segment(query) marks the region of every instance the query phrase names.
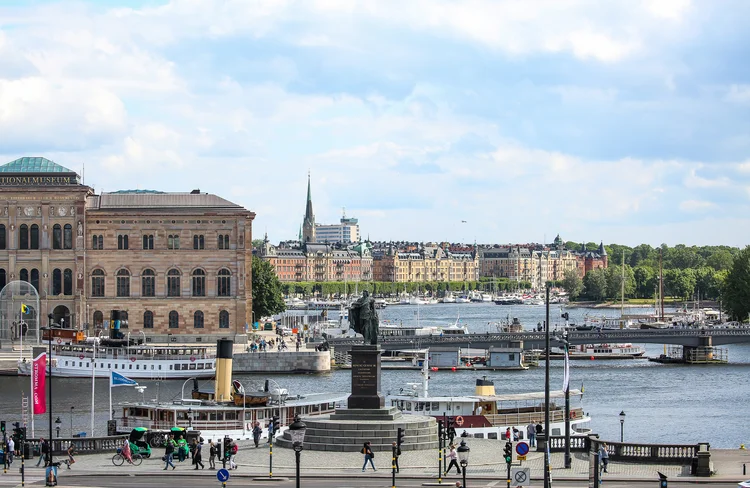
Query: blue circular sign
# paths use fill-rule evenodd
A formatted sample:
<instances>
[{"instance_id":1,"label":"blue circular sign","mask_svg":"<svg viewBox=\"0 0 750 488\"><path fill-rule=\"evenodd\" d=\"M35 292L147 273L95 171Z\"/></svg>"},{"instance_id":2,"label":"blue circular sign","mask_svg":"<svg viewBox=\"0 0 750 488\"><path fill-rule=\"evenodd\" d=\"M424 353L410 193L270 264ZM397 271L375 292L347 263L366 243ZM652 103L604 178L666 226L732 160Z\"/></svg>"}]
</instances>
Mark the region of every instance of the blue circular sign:
<instances>
[{"instance_id":1,"label":"blue circular sign","mask_svg":"<svg viewBox=\"0 0 750 488\"><path fill-rule=\"evenodd\" d=\"M529 446L527 443L523 442L519 442L516 446L515 450L517 454L521 456L525 456L529 451Z\"/></svg>"},{"instance_id":2,"label":"blue circular sign","mask_svg":"<svg viewBox=\"0 0 750 488\"><path fill-rule=\"evenodd\" d=\"M230 475L229 471L226 469L221 469L217 471L217 478L219 482L225 482L229 479Z\"/></svg>"}]
</instances>

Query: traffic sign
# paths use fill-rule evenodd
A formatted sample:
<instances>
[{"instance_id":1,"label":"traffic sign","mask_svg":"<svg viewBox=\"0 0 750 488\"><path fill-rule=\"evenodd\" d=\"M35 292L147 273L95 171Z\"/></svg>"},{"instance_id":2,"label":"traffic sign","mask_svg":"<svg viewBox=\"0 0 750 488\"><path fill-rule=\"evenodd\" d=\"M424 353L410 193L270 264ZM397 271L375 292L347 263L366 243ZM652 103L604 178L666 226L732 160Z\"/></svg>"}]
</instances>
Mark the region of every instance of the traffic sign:
<instances>
[{"instance_id":1,"label":"traffic sign","mask_svg":"<svg viewBox=\"0 0 750 488\"><path fill-rule=\"evenodd\" d=\"M511 471L511 475L510 479L511 483L510 486L515 487L519 487L523 486L525 487L530 486L531 483L530 468L513 468Z\"/></svg>"},{"instance_id":2,"label":"traffic sign","mask_svg":"<svg viewBox=\"0 0 750 488\"><path fill-rule=\"evenodd\" d=\"M516 453L520 456L525 456L529 451L529 447L528 443L524 442L518 442L515 448Z\"/></svg>"},{"instance_id":3,"label":"traffic sign","mask_svg":"<svg viewBox=\"0 0 750 488\"><path fill-rule=\"evenodd\" d=\"M517 460L520 461L524 461L528 458L524 455L517 455Z\"/></svg>"},{"instance_id":4,"label":"traffic sign","mask_svg":"<svg viewBox=\"0 0 750 488\"><path fill-rule=\"evenodd\" d=\"M230 475L229 471L226 469L221 469L217 471L217 477L218 481L223 483L227 481L229 479Z\"/></svg>"}]
</instances>

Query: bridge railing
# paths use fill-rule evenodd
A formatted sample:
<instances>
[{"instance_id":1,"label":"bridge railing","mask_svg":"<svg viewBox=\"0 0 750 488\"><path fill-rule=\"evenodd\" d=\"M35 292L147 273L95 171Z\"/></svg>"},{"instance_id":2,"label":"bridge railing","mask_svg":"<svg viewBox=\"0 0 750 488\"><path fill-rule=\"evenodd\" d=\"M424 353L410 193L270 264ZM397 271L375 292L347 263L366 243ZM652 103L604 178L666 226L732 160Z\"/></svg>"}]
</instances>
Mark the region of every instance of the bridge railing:
<instances>
[{"instance_id":1,"label":"bridge railing","mask_svg":"<svg viewBox=\"0 0 750 488\"><path fill-rule=\"evenodd\" d=\"M75 448L75 452L79 454L91 454L109 452L115 453L116 449L122 446L124 442L128 437L127 435L120 435L116 436L84 438L56 438L51 441L53 455L60 455L65 453L70 445L73 444ZM31 446L32 452L41 452L41 444L39 439L28 439L26 443Z\"/></svg>"}]
</instances>

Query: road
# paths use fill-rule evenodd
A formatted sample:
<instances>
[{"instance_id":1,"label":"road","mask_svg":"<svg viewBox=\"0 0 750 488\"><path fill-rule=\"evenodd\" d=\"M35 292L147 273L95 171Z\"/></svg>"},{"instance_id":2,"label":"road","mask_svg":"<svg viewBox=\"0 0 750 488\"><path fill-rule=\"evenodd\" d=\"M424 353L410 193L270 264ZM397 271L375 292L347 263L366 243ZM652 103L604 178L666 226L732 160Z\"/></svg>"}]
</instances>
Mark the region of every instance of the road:
<instances>
[{"instance_id":1,"label":"road","mask_svg":"<svg viewBox=\"0 0 750 488\"><path fill-rule=\"evenodd\" d=\"M87 476L60 477L58 488L76 487L107 488L132 488L137 485L152 488L204 488L208 486L221 486L215 477L199 476L171 475L155 476L147 479L131 476ZM332 479L314 478L303 478L301 484L306 488L383 488L391 486L390 478L381 477L377 478L336 478ZM248 477L235 477L227 481L227 488L243 487L268 488L266 487L287 488L294 486L294 478L288 478L284 481L256 481ZM658 487L658 481L606 481L602 486L607 488L650 487ZM467 488L506 488L505 480L474 480L468 479ZM589 485L583 481L553 481L553 488L585 488ZM396 486L407 488L422 487L425 479L398 479ZM693 488L698 484L704 484L700 481L669 481L669 488ZM737 482L720 482L708 479L704 481L714 488L736 488ZM455 486L455 480L444 480L442 487L451 488ZM525 488L542 486L542 482L535 479L531 485L525 485ZM44 486L43 480L27 484L27 486Z\"/></svg>"}]
</instances>

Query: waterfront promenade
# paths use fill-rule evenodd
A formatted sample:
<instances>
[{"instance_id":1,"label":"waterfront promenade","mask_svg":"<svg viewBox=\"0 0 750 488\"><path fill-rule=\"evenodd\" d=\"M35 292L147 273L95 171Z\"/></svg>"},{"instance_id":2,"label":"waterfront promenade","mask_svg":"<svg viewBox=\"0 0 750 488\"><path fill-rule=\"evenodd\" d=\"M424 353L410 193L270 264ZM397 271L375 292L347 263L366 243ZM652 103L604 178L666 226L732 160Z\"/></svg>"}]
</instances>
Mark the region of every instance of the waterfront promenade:
<instances>
[{"instance_id":1,"label":"waterfront promenade","mask_svg":"<svg viewBox=\"0 0 750 488\"><path fill-rule=\"evenodd\" d=\"M688 466L661 464L656 465L610 462L608 473L604 475L605 483L658 480L657 471L666 474L671 482L730 483L750 478L742 475L742 464L750 465L750 451L735 450L713 450L711 459L716 474L710 478L695 478L690 476ZM155 449L152 458L145 460L141 466L113 466L111 460L113 453L79 456L72 470L60 469L59 486L77 486L75 477L92 475L103 478L115 476L134 476L133 485L147 486L144 481L138 481L137 477L189 476L204 477L210 485L216 482L215 472L208 470L194 471L189 459L182 463L175 462L176 470L163 471L162 449ZM302 451L301 474L306 478L340 479L340 486L357 486L357 480L381 478L384 485L390 483L390 452L376 452L375 461L378 472L362 472L362 455L357 453L310 452ZM502 460L502 442L470 438L467 442L471 449L467 480L505 480L506 465ZM401 457L399 479L437 481L437 456L435 450L422 451L405 451ZM238 469L231 472L232 479L268 477L268 444L262 444L258 449L246 442L241 442L237 459ZM573 453L572 469L563 469L563 453L552 453L552 479L560 481L579 481L582 487L588 478L589 466L588 456L583 453ZM274 477L293 477L295 466L293 450L275 447L273 455ZM532 452L522 466L531 468L533 486L540 486L543 473L543 458L541 453ZM15 486L20 479L17 468L21 463L17 460L9 473L0 478L0 486ZM27 462L27 482L42 479L42 468L35 468L35 460ZM443 485L452 487L459 478L455 473L443 478ZM208 447L204 443L204 464L208 466Z\"/></svg>"}]
</instances>

